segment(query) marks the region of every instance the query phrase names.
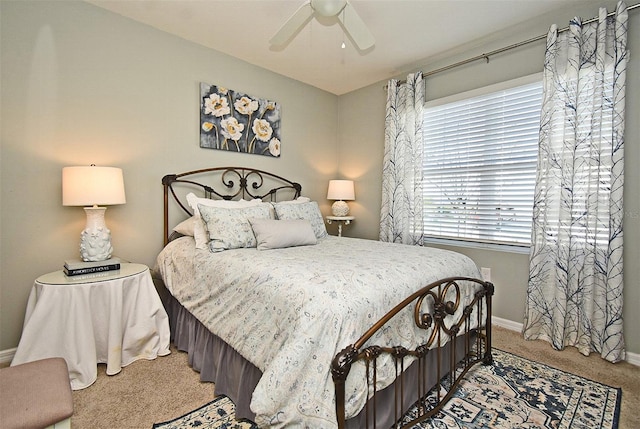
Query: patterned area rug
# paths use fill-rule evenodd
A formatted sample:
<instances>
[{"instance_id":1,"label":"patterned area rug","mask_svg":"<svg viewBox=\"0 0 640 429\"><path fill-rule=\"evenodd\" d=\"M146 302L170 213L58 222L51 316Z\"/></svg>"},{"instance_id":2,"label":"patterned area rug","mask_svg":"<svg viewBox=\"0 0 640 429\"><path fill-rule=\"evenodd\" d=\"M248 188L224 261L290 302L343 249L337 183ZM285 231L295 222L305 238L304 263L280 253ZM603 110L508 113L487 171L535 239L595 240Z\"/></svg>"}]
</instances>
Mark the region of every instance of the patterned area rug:
<instances>
[{"instance_id":1,"label":"patterned area rug","mask_svg":"<svg viewBox=\"0 0 640 429\"><path fill-rule=\"evenodd\" d=\"M153 424L153 428L168 429L199 428L197 429L259 429L256 424L246 420L240 421L235 421L235 406L229 398L221 394L212 401L193 411L181 417L165 422Z\"/></svg>"},{"instance_id":2,"label":"patterned area rug","mask_svg":"<svg viewBox=\"0 0 640 429\"><path fill-rule=\"evenodd\" d=\"M494 364L486 366L479 364L467 373L454 395L441 411L429 420L413 427L413 429L454 429L490 428L513 429L520 428L579 429L614 429L618 427L621 394L621 390L568 373L497 349L493 349ZM415 409L405 416L407 423L415 417Z\"/></svg>"},{"instance_id":3,"label":"patterned area rug","mask_svg":"<svg viewBox=\"0 0 640 429\"><path fill-rule=\"evenodd\" d=\"M614 429L618 428L621 390L586 379L500 350L493 349L494 364L487 366L479 364L467 373L458 390L442 410L431 419L414 426L413 429L472 429L483 428L520 429ZM256 425L247 421L237 422L234 418L235 406L226 396L220 396L210 403L184 416L168 422L155 424L153 428L171 429L186 428L229 429L255 429ZM411 421L415 416L415 409L405 415L405 421ZM435 397L435 391L430 393Z\"/></svg>"}]
</instances>

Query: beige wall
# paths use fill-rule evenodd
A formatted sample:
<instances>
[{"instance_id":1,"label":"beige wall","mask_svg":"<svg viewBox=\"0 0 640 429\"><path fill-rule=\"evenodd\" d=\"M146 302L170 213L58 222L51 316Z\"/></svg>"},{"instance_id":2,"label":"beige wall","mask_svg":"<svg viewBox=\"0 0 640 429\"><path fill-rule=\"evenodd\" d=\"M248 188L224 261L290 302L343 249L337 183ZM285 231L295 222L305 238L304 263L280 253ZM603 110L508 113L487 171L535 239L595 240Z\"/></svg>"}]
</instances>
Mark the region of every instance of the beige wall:
<instances>
[{"instance_id":1,"label":"beige wall","mask_svg":"<svg viewBox=\"0 0 640 429\"><path fill-rule=\"evenodd\" d=\"M356 180L357 201L351 206L357 219L345 234L376 239L379 233L380 186L384 138L383 126L386 95L382 82L342 96L339 101L341 131L338 139L339 176ZM629 40L631 58L627 72L625 174L625 218L624 229L625 239L624 262L625 266L624 323L627 351L640 354L640 313L638 309L640 303L640 171L637 167L640 163L640 103L640 11L630 11ZM541 72L544 53L544 40L491 58L488 64L481 61L425 78L427 99L435 99L519 77ZM479 266L491 268L496 289L494 312L496 316L522 324L528 275L528 255L457 247L452 249L470 255ZM498 32L492 36L407 69L407 73L417 70L430 71L484 53L544 34L553 22L564 28L572 16L594 17L598 11L575 4L564 13L532 19L527 25ZM615 2L603 0L602 5L613 11ZM406 73L396 78L406 78Z\"/></svg>"},{"instance_id":2,"label":"beige wall","mask_svg":"<svg viewBox=\"0 0 640 429\"><path fill-rule=\"evenodd\" d=\"M162 175L211 166L239 165L266 169L301 182L305 194L321 202L326 213L329 208L325 198L328 180L336 175L337 97L200 46L169 35L82 2L25 2L1 1L1 104L0 317L0 351L15 347L19 341L29 289L39 275L62 268L64 259L76 257L80 231L84 228L85 216L82 208L61 206L61 170L63 166L97 164L123 167L128 204L107 208L106 219L111 231L116 255L152 266L162 244ZM282 154L279 159L198 148L199 86L200 81L221 85L282 104Z\"/></svg>"}]
</instances>

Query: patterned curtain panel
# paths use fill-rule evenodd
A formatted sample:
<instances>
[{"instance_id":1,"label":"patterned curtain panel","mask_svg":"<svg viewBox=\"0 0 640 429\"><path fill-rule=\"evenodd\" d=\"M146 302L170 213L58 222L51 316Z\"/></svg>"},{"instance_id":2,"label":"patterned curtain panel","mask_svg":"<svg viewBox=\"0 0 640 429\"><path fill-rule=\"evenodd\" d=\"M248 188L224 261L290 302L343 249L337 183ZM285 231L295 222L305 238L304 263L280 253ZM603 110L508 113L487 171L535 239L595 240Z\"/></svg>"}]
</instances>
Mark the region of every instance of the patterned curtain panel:
<instances>
[{"instance_id":1,"label":"patterned curtain panel","mask_svg":"<svg viewBox=\"0 0 640 429\"><path fill-rule=\"evenodd\" d=\"M380 229L380 241L422 245L424 232L423 211L422 169L423 149L422 132L424 97L425 99L422 72L408 75L406 82L389 80L386 108L385 133L385 149L383 161L382 198Z\"/></svg>"},{"instance_id":2,"label":"patterned curtain panel","mask_svg":"<svg viewBox=\"0 0 640 429\"><path fill-rule=\"evenodd\" d=\"M624 120L627 24L627 7L620 1L615 16L607 18L607 11L602 7L597 22L584 24L577 18L571 21L568 31L559 33L553 25L548 34L543 77L544 95L541 117L537 180L535 193L529 278L523 335L528 339L544 339L560 350L567 346L574 346L585 355L595 351L609 361L616 362L625 359L622 315L623 299L623 172Z\"/></svg>"}]
</instances>

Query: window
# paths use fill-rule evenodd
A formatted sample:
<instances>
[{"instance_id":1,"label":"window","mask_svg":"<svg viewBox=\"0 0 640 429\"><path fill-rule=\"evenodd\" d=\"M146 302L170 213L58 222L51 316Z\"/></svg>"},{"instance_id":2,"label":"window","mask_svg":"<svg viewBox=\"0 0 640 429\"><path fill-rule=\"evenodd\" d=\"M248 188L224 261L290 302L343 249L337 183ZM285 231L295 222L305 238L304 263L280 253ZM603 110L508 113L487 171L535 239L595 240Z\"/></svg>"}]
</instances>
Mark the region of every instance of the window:
<instances>
[{"instance_id":1,"label":"window","mask_svg":"<svg viewBox=\"0 0 640 429\"><path fill-rule=\"evenodd\" d=\"M526 78L527 84L520 80L472 92L428 103L424 112L423 132L424 146L424 223L426 239L443 239L479 243L528 247L530 243L533 198L535 185L542 92L541 75Z\"/></svg>"}]
</instances>

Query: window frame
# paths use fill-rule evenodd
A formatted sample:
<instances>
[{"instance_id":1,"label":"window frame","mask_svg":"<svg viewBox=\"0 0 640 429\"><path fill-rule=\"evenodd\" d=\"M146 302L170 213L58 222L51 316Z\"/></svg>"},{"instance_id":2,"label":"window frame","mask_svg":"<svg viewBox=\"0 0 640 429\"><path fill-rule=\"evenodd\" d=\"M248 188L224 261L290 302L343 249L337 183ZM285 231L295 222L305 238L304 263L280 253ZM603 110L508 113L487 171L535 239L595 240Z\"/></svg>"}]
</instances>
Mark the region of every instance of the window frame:
<instances>
[{"instance_id":1,"label":"window frame","mask_svg":"<svg viewBox=\"0 0 640 429\"><path fill-rule=\"evenodd\" d=\"M543 83L543 73L540 72L529 75L497 83L428 101L424 105L425 109L435 107L501 91L538 82ZM474 241L470 239L458 239L446 237L435 237L424 233L424 242L430 244L458 247L485 249L515 253L529 254L531 244L501 243L495 243L483 241ZM531 204L533 207L533 194Z\"/></svg>"}]
</instances>

